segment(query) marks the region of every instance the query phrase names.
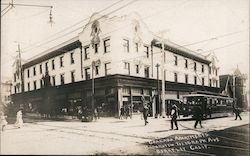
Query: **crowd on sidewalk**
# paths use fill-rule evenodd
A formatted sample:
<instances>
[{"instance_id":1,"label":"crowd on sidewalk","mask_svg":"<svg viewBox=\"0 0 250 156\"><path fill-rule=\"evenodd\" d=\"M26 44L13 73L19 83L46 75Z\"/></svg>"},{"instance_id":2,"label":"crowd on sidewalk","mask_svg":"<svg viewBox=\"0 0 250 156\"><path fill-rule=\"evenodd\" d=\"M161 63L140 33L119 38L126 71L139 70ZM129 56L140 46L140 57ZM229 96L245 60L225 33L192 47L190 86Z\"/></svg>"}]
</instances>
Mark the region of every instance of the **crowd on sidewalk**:
<instances>
[{"instance_id":1,"label":"crowd on sidewalk","mask_svg":"<svg viewBox=\"0 0 250 156\"><path fill-rule=\"evenodd\" d=\"M170 121L171 123L171 130L173 130L175 126L175 131L176 130L178 130L178 117L180 118L179 112L180 110L177 105L173 104L171 107L170 115L171 119ZM203 128L202 123L203 118L204 120L204 114L203 114L201 106L198 105L194 107L193 112L193 119L195 120L194 124L194 128L197 128L198 123L202 129ZM78 114L77 116L79 120L84 121L96 121L101 118L100 117L100 110L97 108L95 108L90 116L92 118L86 118L89 116L84 116L82 111L80 110L79 109ZM144 121L145 126L150 123L148 121L149 111L148 104L149 106L151 101L146 101L144 96L141 97L142 108L141 113L141 117ZM132 108L128 106L122 106L120 109L120 114L119 119L121 120L129 118L132 119ZM23 126L23 117L22 110L18 110L16 114L16 121L14 125L14 126L18 128L22 128ZM0 115L0 119L1 131L4 131L8 123L6 119L7 119L7 116L1 110ZM240 117L241 112L239 108L235 107L233 107L233 112L235 115L235 120L239 119L242 120L241 115Z\"/></svg>"}]
</instances>

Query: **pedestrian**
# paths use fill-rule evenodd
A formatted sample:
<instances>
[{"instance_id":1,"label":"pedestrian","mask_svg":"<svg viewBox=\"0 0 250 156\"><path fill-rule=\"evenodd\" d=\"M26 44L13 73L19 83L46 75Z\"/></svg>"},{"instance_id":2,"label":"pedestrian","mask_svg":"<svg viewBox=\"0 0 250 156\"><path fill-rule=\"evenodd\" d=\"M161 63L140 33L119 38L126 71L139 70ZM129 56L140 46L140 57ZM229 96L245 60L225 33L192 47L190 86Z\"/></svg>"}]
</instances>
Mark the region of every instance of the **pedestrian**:
<instances>
[{"instance_id":1,"label":"pedestrian","mask_svg":"<svg viewBox=\"0 0 250 156\"><path fill-rule=\"evenodd\" d=\"M82 118L82 117L83 111L82 113L82 108L78 108L78 119L81 120Z\"/></svg>"},{"instance_id":2,"label":"pedestrian","mask_svg":"<svg viewBox=\"0 0 250 156\"><path fill-rule=\"evenodd\" d=\"M207 117L208 115L210 119L212 116L212 109L210 104L207 108Z\"/></svg>"},{"instance_id":3,"label":"pedestrian","mask_svg":"<svg viewBox=\"0 0 250 156\"><path fill-rule=\"evenodd\" d=\"M203 128L202 124L201 123L201 122L203 115L201 108L201 106L195 106L194 109L194 113L195 123L194 128L196 128L198 123L199 123L201 128Z\"/></svg>"},{"instance_id":4,"label":"pedestrian","mask_svg":"<svg viewBox=\"0 0 250 156\"><path fill-rule=\"evenodd\" d=\"M133 105L129 106L129 116L131 120L132 118L132 106Z\"/></svg>"},{"instance_id":5,"label":"pedestrian","mask_svg":"<svg viewBox=\"0 0 250 156\"><path fill-rule=\"evenodd\" d=\"M97 108L95 108L94 111L94 118L96 122L98 115L98 113Z\"/></svg>"},{"instance_id":6,"label":"pedestrian","mask_svg":"<svg viewBox=\"0 0 250 156\"><path fill-rule=\"evenodd\" d=\"M120 109L120 115L119 119L123 119L124 113L124 108L123 105Z\"/></svg>"},{"instance_id":7,"label":"pedestrian","mask_svg":"<svg viewBox=\"0 0 250 156\"><path fill-rule=\"evenodd\" d=\"M126 107L125 105L124 110L125 119L127 119L129 115L129 110L127 105Z\"/></svg>"},{"instance_id":8,"label":"pedestrian","mask_svg":"<svg viewBox=\"0 0 250 156\"><path fill-rule=\"evenodd\" d=\"M17 113L15 126L19 128L22 128L23 126L22 112L22 110L19 110Z\"/></svg>"},{"instance_id":9,"label":"pedestrian","mask_svg":"<svg viewBox=\"0 0 250 156\"><path fill-rule=\"evenodd\" d=\"M239 116L240 121L241 120L242 120L241 116L240 115L241 112L239 108L237 107L235 108L234 106L235 119L236 121Z\"/></svg>"},{"instance_id":10,"label":"pedestrian","mask_svg":"<svg viewBox=\"0 0 250 156\"><path fill-rule=\"evenodd\" d=\"M3 132L8 123L6 120L7 116L5 116L3 112L1 112L0 117L1 132L2 130Z\"/></svg>"},{"instance_id":11,"label":"pedestrian","mask_svg":"<svg viewBox=\"0 0 250 156\"><path fill-rule=\"evenodd\" d=\"M147 119L148 115L148 109L147 105L144 105L143 110L143 116L145 123L146 126L148 123Z\"/></svg>"},{"instance_id":12,"label":"pedestrian","mask_svg":"<svg viewBox=\"0 0 250 156\"><path fill-rule=\"evenodd\" d=\"M178 129L177 119L178 115L178 109L176 105L173 105L171 111L171 130L173 130L173 127L174 123L177 131Z\"/></svg>"},{"instance_id":13,"label":"pedestrian","mask_svg":"<svg viewBox=\"0 0 250 156\"><path fill-rule=\"evenodd\" d=\"M97 118L100 119L100 117L101 107L97 107Z\"/></svg>"}]
</instances>

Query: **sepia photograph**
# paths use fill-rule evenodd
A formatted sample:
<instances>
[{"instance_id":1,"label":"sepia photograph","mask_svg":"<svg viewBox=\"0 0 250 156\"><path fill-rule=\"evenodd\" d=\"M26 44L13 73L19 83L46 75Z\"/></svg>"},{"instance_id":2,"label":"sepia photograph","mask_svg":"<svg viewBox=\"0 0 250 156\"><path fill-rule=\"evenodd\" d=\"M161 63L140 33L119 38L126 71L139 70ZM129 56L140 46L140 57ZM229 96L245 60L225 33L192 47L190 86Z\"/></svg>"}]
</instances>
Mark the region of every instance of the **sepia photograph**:
<instances>
[{"instance_id":1,"label":"sepia photograph","mask_svg":"<svg viewBox=\"0 0 250 156\"><path fill-rule=\"evenodd\" d=\"M250 74L249 30L250 0L1 0L0 87L0 155L151 155L184 156L250 156L250 117L250 83L249 79Z\"/></svg>"}]
</instances>

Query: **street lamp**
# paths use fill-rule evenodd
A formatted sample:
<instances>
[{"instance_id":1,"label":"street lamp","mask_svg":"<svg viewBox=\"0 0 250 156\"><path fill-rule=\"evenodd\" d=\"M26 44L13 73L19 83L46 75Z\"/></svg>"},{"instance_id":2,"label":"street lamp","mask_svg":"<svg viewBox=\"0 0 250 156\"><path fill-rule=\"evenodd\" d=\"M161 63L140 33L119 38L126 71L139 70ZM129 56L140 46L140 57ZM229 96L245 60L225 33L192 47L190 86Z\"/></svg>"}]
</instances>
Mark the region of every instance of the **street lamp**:
<instances>
[{"instance_id":1,"label":"street lamp","mask_svg":"<svg viewBox=\"0 0 250 156\"><path fill-rule=\"evenodd\" d=\"M94 117L94 107L95 109L94 100L94 93L95 95L94 86L94 70L95 66L99 66L101 62L99 58L97 61L92 61L92 98L91 102L92 106L92 112Z\"/></svg>"}]
</instances>

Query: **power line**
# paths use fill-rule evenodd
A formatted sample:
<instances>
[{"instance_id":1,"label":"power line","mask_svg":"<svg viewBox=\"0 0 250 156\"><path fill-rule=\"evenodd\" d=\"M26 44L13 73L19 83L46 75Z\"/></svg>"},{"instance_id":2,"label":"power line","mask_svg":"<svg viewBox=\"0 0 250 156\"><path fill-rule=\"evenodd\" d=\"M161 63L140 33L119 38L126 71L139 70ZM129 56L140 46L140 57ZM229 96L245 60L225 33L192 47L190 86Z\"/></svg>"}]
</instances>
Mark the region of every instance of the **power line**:
<instances>
[{"instance_id":1,"label":"power line","mask_svg":"<svg viewBox=\"0 0 250 156\"><path fill-rule=\"evenodd\" d=\"M131 1L125 5L124 5L121 7L110 12L109 13L98 18L95 20L98 20L102 18L115 12L133 3L139 0L134 0L132 1ZM54 41L69 34L74 32L78 30L79 28L75 29L74 30L63 35L51 40L46 42L47 43ZM91 22L87 24L90 24L94 22L94 21ZM44 44L40 44L39 46L43 45ZM80 28L82 28L81 26Z\"/></svg>"},{"instance_id":2,"label":"power line","mask_svg":"<svg viewBox=\"0 0 250 156\"><path fill-rule=\"evenodd\" d=\"M219 47L202 52L204 53L209 52L220 49L226 48L234 45L248 41L250 40L242 40L240 41L234 42L230 44L228 44L224 46Z\"/></svg>"},{"instance_id":3,"label":"power line","mask_svg":"<svg viewBox=\"0 0 250 156\"><path fill-rule=\"evenodd\" d=\"M182 4L176 6L176 7L171 8L171 9L175 9L173 8L179 7L185 4L187 2L191 0L185 0L185 1L181 3ZM77 31L77 29L81 29L83 27L78 27L78 28L68 33L65 34L67 35L73 32ZM39 45L35 47L30 49L24 50L24 51L28 52L26 51L32 50L36 48L40 47L41 44ZM153 16L155 14L151 14L153 15L143 17L142 19L145 19ZM100 12L105 10L109 8L110 7L108 7L98 12L100 13ZM157 13L161 12L165 12L167 10L163 9L165 10L159 11ZM109 32L111 33L116 31L120 29L116 29L116 30ZM116 5L116 3L115 3L110 6L112 6ZM57 35L59 33L64 31L61 31L57 33L56 34ZM128 26L126 25L121 27L120 28L126 27L124 26ZM76 23L76 25L82 22L80 21L81 22ZM47 42L43 43L42 44L44 44L49 43ZM123 0L116 2L118 3L122 1ZM69 28L73 27L71 26L69 27L67 28ZM85 19L83 20L82 21L87 20ZM55 40L58 39L57 37ZM54 36L55 34L53 35L51 36ZM88 19L90 18L86 18ZM75 26L74 24L73 26ZM67 29L66 27L65 29ZM52 41L54 41L53 39ZM32 45L31 47L33 47Z\"/></svg>"},{"instance_id":4,"label":"power line","mask_svg":"<svg viewBox=\"0 0 250 156\"><path fill-rule=\"evenodd\" d=\"M34 44L34 45L30 47L32 47L36 46L36 44L40 43L41 41L41 44L37 45L40 47L39 45L48 43L49 42L46 42L44 43L45 40L50 39L50 38L55 36L61 33L66 31L66 30L70 29L75 26L76 26L81 23L89 19L89 18L92 16L88 17L76 23L65 28L54 34L50 36L46 39L35 43ZM100 13L112 7L117 4L122 2L123 1L125 0L122 0L118 1L101 10L97 12ZM23 51L28 51L35 48L23 48L27 50L25 50ZM82 28L82 27L83 26L79 27Z\"/></svg>"}]
</instances>

